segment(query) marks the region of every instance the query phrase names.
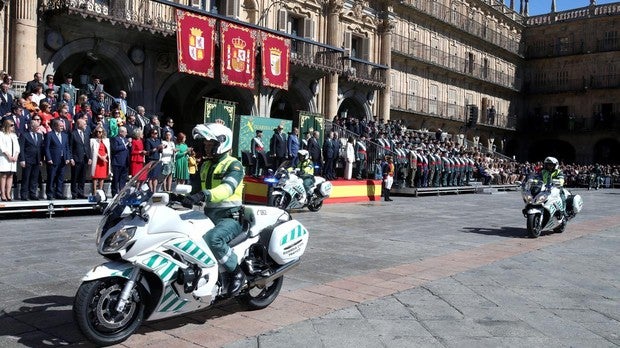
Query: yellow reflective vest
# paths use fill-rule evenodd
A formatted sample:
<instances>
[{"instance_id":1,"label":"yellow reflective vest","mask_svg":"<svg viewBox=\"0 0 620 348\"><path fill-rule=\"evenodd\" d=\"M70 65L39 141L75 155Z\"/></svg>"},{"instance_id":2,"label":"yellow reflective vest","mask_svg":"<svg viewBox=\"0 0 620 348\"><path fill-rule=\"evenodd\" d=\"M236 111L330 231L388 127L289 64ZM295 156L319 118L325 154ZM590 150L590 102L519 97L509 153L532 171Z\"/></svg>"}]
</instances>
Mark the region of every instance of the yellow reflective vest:
<instances>
[{"instance_id":1,"label":"yellow reflective vest","mask_svg":"<svg viewBox=\"0 0 620 348\"><path fill-rule=\"evenodd\" d=\"M206 205L207 208L224 208L240 206L242 202L243 184L244 170L240 161L233 157L225 154L216 164L211 161L205 162L201 169L200 175L201 179L201 187L204 192L209 191L211 195L211 199Z\"/></svg>"}]
</instances>

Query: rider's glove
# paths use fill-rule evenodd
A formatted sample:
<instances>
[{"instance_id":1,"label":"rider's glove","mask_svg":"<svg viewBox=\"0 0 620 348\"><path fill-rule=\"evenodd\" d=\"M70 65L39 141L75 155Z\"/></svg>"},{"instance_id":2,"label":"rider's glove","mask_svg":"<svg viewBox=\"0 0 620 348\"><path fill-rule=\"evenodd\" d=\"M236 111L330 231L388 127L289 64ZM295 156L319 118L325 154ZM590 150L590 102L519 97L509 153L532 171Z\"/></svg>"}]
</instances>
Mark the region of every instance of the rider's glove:
<instances>
[{"instance_id":1,"label":"rider's glove","mask_svg":"<svg viewBox=\"0 0 620 348\"><path fill-rule=\"evenodd\" d=\"M206 191L206 194L203 190L199 192L184 198L182 204L185 206L190 206L196 205L203 202L207 202L210 201L211 196L210 191Z\"/></svg>"}]
</instances>

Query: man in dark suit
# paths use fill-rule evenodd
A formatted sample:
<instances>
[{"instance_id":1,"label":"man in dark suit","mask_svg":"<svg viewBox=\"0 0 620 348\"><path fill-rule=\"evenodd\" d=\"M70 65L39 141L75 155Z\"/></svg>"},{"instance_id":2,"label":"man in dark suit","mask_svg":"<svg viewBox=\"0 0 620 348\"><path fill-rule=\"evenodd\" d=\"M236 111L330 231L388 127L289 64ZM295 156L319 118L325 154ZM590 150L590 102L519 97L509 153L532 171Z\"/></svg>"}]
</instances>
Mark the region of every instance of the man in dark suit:
<instances>
[{"instance_id":1,"label":"man in dark suit","mask_svg":"<svg viewBox=\"0 0 620 348\"><path fill-rule=\"evenodd\" d=\"M307 149L309 153L310 157L312 161L315 166L322 166L321 155L321 147L318 142L320 135L319 131L314 131L312 135L308 140L308 147ZM320 167L319 170L315 170L315 173L320 174Z\"/></svg>"},{"instance_id":2,"label":"man in dark suit","mask_svg":"<svg viewBox=\"0 0 620 348\"><path fill-rule=\"evenodd\" d=\"M92 163L90 141L87 129L85 118L77 118L75 130L71 134L70 142L71 146L71 193L73 199L79 199L86 198L84 191L85 181L87 170Z\"/></svg>"},{"instance_id":3,"label":"man in dark suit","mask_svg":"<svg viewBox=\"0 0 620 348\"><path fill-rule=\"evenodd\" d=\"M324 167L323 176L328 180L334 180L336 176L335 173L335 167L334 169L335 160L338 156L338 148L335 137L335 133L333 131L329 133L329 135L324 141L323 147Z\"/></svg>"},{"instance_id":4,"label":"man in dark suit","mask_svg":"<svg viewBox=\"0 0 620 348\"><path fill-rule=\"evenodd\" d=\"M274 132L274 133L270 141L270 156L274 158L274 170L278 168L281 164L281 163L285 161L287 156L287 144L285 136L282 133L283 129L282 125L278 125Z\"/></svg>"},{"instance_id":5,"label":"man in dark suit","mask_svg":"<svg viewBox=\"0 0 620 348\"><path fill-rule=\"evenodd\" d=\"M42 150L43 136L33 131L40 126L41 120L40 116L35 115L31 118L28 130L19 137L20 152L18 156L18 161L22 169L22 175L20 195L22 200L39 200L37 192L38 181L40 170L42 163Z\"/></svg>"},{"instance_id":6,"label":"man in dark suit","mask_svg":"<svg viewBox=\"0 0 620 348\"><path fill-rule=\"evenodd\" d=\"M14 104L11 108L11 112L9 115L2 117L2 122L6 119L10 119L15 126L15 132L18 137L26 130L28 126L28 122L30 121L30 114L24 114L22 106L18 104Z\"/></svg>"},{"instance_id":7,"label":"man in dark suit","mask_svg":"<svg viewBox=\"0 0 620 348\"><path fill-rule=\"evenodd\" d=\"M125 186L127 180L129 157L131 144L129 139L127 139L127 129L121 125L118 135L110 139L112 174L112 184L111 191L113 197Z\"/></svg>"},{"instance_id":8,"label":"man in dark suit","mask_svg":"<svg viewBox=\"0 0 620 348\"><path fill-rule=\"evenodd\" d=\"M0 117L8 116L11 112L11 108L13 104L13 96L9 91L9 85L6 83L2 83L0 86Z\"/></svg>"},{"instance_id":9,"label":"man in dark suit","mask_svg":"<svg viewBox=\"0 0 620 348\"><path fill-rule=\"evenodd\" d=\"M65 166L69 163L71 156L69 142L69 138L67 134L63 132L64 128L64 122L59 119L52 119L52 131L46 134L44 141L45 158L47 165L47 184L46 193L48 199L65 199L63 192Z\"/></svg>"}]
</instances>

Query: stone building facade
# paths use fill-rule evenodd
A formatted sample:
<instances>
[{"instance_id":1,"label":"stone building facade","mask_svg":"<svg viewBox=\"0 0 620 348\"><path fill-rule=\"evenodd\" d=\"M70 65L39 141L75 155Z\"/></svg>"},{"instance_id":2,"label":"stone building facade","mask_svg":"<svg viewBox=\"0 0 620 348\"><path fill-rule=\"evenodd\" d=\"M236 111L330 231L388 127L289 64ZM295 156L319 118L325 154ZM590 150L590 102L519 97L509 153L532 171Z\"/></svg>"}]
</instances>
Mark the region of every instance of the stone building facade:
<instances>
[{"instance_id":1,"label":"stone building facade","mask_svg":"<svg viewBox=\"0 0 620 348\"><path fill-rule=\"evenodd\" d=\"M147 112L176 117L178 127L186 130L203 118L203 97L236 102L238 114L292 119L300 110L321 114L330 121L335 115L368 119L401 119L409 128L434 130L439 127L453 134L465 134L468 139L479 138L484 145L494 141L499 150L522 159L538 159L548 145L565 160L608 160L615 155L595 155L596 150L608 153L618 147L618 138L607 131L619 128L613 117L617 111L617 28L620 11L618 4L589 6L581 9L533 17L527 15L527 0L521 0L518 11L511 0L509 7L496 0L308 0L180 0L172 2L161 0L18 0L3 3L0 19L5 34L1 37L0 68L10 72L17 81L30 81L34 73L53 74L57 82L71 72L78 87L89 82L92 75L101 76L106 91L115 97L121 89L127 91L130 106L145 105ZM224 86L216 79L207 79L177 72L175 7L192 9L261 29L271 30L292 38L291 68L288 91L260 86L253 90ZM537 126L546 113L554 120L572 115L577 119L570 128ZM609 128L598 127L597 117L608 121Z\"/></svg>"}]
</instances>

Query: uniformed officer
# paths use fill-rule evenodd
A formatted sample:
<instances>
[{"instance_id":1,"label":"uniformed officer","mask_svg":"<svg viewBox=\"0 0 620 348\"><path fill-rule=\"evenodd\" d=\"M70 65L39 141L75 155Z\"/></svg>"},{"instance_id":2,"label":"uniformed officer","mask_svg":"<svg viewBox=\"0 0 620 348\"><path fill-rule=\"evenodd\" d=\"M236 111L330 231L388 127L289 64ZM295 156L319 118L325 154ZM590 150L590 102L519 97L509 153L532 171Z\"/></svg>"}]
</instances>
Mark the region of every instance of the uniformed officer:
<instances>
[{"instance_id":1,"label":"uniformed officer","mask_svg":"<svg viewBox=\"0 0 620 348\"><path fill-rule=\"evenodd\" d=\"M238 220L242 202L244 169L240 161L229 154L232 147L232 131L227 127L219 123L198 124L192 131L193 139L202 139L204 146L204 156L206 160L202 166L200 173L202 191L184 198L184 204L196 204L200 202L205 202L205 213L215 225L203 238L218 261L232 276L228 285L228 294L232 296L239 292L245 281L245 275L238 264L237 256L227 244L229 242L242 232L242 227Z\"/></svg>"}]
</instances>

